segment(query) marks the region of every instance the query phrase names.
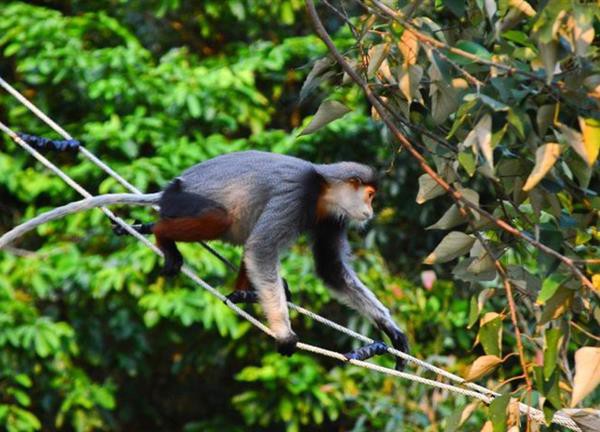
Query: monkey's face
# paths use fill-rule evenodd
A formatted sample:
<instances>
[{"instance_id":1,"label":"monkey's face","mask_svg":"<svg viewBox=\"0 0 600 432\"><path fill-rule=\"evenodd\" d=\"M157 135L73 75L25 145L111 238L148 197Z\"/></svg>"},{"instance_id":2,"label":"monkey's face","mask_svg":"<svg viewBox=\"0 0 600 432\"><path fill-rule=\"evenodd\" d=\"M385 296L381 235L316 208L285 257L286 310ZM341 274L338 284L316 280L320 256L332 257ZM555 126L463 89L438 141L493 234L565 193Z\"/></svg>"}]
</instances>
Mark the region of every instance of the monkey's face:
<instances>
[{"instance_id":1,"label":"monkey's face","mask_svg":"<svg viewBox=\"0 0 600 432\"><path fill-rule=\"evenodd\" d=\"M357 177L353 177L345 181L338 182L329 185L324 192L322 198L328 213L334 216L342 217L360 223L364 223L373 217L373 211L372 204L376 191L375 186L363 184Z\"/></svg>"}]
</instances>

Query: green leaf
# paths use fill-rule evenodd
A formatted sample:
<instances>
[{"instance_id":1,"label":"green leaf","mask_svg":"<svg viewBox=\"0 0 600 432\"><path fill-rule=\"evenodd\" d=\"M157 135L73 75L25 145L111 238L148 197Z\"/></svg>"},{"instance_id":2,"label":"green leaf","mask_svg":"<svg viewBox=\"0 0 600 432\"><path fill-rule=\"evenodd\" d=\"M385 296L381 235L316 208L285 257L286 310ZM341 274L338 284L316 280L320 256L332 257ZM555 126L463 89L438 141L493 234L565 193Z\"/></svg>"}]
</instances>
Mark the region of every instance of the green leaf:
<instances>
[{"instance_id":1,"label":"green leaf","mask_svg":"<svg viewBox=\"0 0 600 432\"><path fill-rule=\"evenodd\" d=\"M502 334L502 318L499 314L490 312L490 313L485 314L481 321L482 323L478 335L480 341L486 354L496 356L501 358L502 356L501 350Z\"/></svg>"},{"instance_id":2,"label":"green leaf","mask_svg":"<svg viewBox=\"0 0 600 432\"><path fill-rule=\"evenodd\" d=\"M472 296L470 302L469 317L468 326L466 327L470 328L476 323L479 317L480 312L478 303L477 298L476 296Z\"/></svg>"},{"instance_id":3,"label":"green leaf","mask_svg":"<svg viewBox=\"0 0 600 432\"><path fill-rule=\"evenodd\" d=\"M464 151L458 154L458 160L460 164L470 177L472 177L476 170L476 161L474 156L472 152Z\"/></svg>"},{"instance_id":4,"label":"green leaf","mask_svg":"<svg viewBox=\"0 0 600 432\"><path fill-rule=\"evenodd\" d=\"M25 407L26 407L30 406L31 402L31 400L29 396L24 392L15 388L9 388L7 391L8 394L12 395L19 404Z\"/></svg>"},{"instance_id":5,"label":"green leaf","mask_svg":"<svg viewBox=\"0 0 600 432\"><path fill-rule=\"evenodd\" d=\"M540 292L536 301L539 304L543 304L554 295L560 286L565 280L564 276L554 274L545 278L542 283L542 287Z\"/></svg>"},{"instance_id":6,"label":"green leaf","mask_svg":"<svg viewBox=\"0 0 600 432\"><path fill-rule=\"evenodd\" d=\"M497 397L490 403L489 410L494 432L505 432L507 429L506 425L507 423L507 408L510 401L510 392Z\"/></svg>"},{"instance_id":7,"label":"green leaf","mask_svg":"<svg viewBox=\"0 0 600 432\"><path fill-rule=\"evenodd\" d=\"M574 295L574 291L564 287L565 286L560 286L556 292L546 303L543 309L542 314L538 323L540 325L545 325L550 321L558 318L569 309Z\"/></svg>"},{"instance_id":8,"label":"green leaf","mask_svg":"<svg viewBox=\"0 0 600 432\"><path fill-rule=\"evenodd\" d=\"M201 112L201 108L199 100L196 96L197 95L189 94L186 99L187 105L191 116L195 118L200 117Z\"/></svg>"},{"instance_id":9,"label":"green leaf","mask_svg":"<svg viewBox=\"0 0 600 432\"><path fill-rule=\"evenodd\" d=\"M460 422L461 420L464 407L461 406L454 410L451 415L447 417L444 431L448 432L456 432L460 426Z\"/></svg>"},{"instance_id":10,"label":"green leaf","mask_svg":"<svg viewBox=\"0 0 600 432\"><path fill-rule=\"evenodd\" d=\"M310 134L322 128L331 122L340 118L347 114L351 109L339 102L332 100L323 102L319 107L311 122L302 131L299 135L305 135Z\"/></svg>"},{"instance_id":11,"label":"green leaf","mask_svg":"<svg viewBox=\"0 0 600 432\"><path fill-rule=\"evenodd\" d=\"M558 350L559 350L562 333L561 329L557 328L552 328L554 329L549 329L544 332L544 359L543 368L544 376L546 379L550 378L555 369L558 356Z\"/></svg>"},{"instance_id":12,"label":"green leaf","mask_svg":"<svg viewBox=\"0 0 600 432\"><path fill-rule=\"evenodd\" d=\"M428 255L423 262L426 264L442 263L450 261L469 252L475 241L475 238L460 231L452 231L444 237L440 243L436 247L433 252Z\"/></svg>"},{"instance_id":13,"label":"green leaf","mask_svg":"<svg viewBox=\"0 0 600 432\"><path fill-rule=\"evenodd\" d=\"M507 40L511 41L526 47L535 48L535 45L530 41L532 40L529 35L521 31L514 30L510 30L502 33L502 37Z\"/></svg>"},{"instance_id":14,"label":"green leaf","mask_svg":"<svg viewBox=\"0 0 600 432\"><path fill-rule=\"evenodd\" d=\"M16 374L14 377L15 382L16 382L22 386L28 388L32 387L32 382L28 375L22 374Z\"/></svg>"},{"instance_id":15,"label":"green leaf","mask_svg":"<svg viewBox=\"0 0 600 432\"><path fill-rule=\"evenodd\" d=\"M534 366L534 374L536 389L551 402L555 409L560 409L562 406L560 398L559 381L560 375L558 370L555 370L549 378L545 380L542 366Z\"/></svg>"},{"instance_id":16,"label":"green leaf","mask_svg":"<svg viewBox=\"0 0 600 432\"><path fill-rule=\"evenodd\" d=\"M523 122L523 113L519 112L513 108L509 109L507 118L509 122L514 128L516 130L517 134L520 139L525 139L525 126Z\"/></svg>"},{"instance_id":17,"label":"green leaf","mask_svg":"<svg viewBox=\"0 0 600 432\"><path fill-rule=\"evenodd\" d=\"M503 103L484 94L479 94L479 98L483 103L487 105L495 111L505 111L509 110L509 106Z\"/></svg>"},{"instance_id":18,"label":"green leaf","mask_svg":"<svg viewBox=\"0 0 600 432\"><path fill-rule=\"evenodd\" d=\"M427 174L423 174L418 178L419 185L419 189L417 194L416 201L418 204L422 204L427 201L431 199L444 194L445 192L443 188L430 176Z\"/></svg>"},{"instance_id":19,"label":"green leaf","mask_svg":"<svg viewBox=\"0 0 600 432\"><path fill-rule=\"evenodd\" d=\"M488 50L482 46L474 42L470 41L462 40L457 43L455 47L462 50L475 55L479 58L486 60L491 60L492 56ZM460 65L468 65L476 62L475 61L460 55L451 52L447 54L450 59Z\"/></svg>"}]
</instances>

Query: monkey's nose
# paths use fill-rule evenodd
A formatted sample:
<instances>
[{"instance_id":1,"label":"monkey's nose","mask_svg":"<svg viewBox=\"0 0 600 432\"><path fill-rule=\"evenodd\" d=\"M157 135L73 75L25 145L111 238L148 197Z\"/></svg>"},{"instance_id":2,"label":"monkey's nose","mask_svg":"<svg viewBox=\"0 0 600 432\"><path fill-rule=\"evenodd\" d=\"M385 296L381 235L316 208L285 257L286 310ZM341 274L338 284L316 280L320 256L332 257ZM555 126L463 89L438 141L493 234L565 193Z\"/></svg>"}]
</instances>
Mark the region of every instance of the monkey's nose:
<instances>
[{"instance_id":1,"label":"monkey's nose","mask_svg":"<svg viewBox=\"0 0 600 432\"><path fill-rule=\"evenodd\" d=\"M364 210L362 214L365 219L370 219L373 215L374 214L370 211L368 210Z\"/></svg>"}]
</instances>

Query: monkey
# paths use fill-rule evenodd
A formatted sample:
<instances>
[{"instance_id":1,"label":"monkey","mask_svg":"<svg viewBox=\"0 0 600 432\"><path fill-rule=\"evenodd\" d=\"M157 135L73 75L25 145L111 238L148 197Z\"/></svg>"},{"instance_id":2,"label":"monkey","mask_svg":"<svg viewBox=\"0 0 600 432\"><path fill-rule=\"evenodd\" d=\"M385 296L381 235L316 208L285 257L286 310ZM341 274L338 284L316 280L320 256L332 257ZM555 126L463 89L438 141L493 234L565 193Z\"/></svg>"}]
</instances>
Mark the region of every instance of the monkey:
<instances>
[{"instance_id":1,"label":"monkey","mask_svg":"<svg viewBox=\"0 0 600 432\"><path fill-rule=\"evenodd\" d=\"M192 166L170 182L162 192L142 195L128 194L103 195L63 206L46 214L54 212L53 219L81 210L112 204L159 205L159 218L155 223L132 225L141 234L153 234L157 245L164 255L164 275L175 276L183 266L183 258L177 247L177 242L199 242L219 239L243 247L243 258L235 284L237 290L255 293L275 339L278 351L289 356L295 351L298 338L291 326L286 299L287 284L280 275L280 255L304 232L311 237L316 273L332 291L337 300L355 309L374 323L391 340L393 347L408 353L408 339L392 318L390 312L360 280L350 265L350 248L346 233L349 226L366 224L374 215L372 203L377 191L377 175L371 167L355 162L340 162L329 164L316 164L296 157L259 151L244 151L221 155ZM388 347L379 343L365 350L370 354L383 352ZM0 238L0 248L15 237L11 231ZM41 215L27 223L36 226L48 220ZM403 369L404 361L398 358L396 368ZM347 358L362 358L360 354L347 354Z\"/></svg>"}]
</instances>

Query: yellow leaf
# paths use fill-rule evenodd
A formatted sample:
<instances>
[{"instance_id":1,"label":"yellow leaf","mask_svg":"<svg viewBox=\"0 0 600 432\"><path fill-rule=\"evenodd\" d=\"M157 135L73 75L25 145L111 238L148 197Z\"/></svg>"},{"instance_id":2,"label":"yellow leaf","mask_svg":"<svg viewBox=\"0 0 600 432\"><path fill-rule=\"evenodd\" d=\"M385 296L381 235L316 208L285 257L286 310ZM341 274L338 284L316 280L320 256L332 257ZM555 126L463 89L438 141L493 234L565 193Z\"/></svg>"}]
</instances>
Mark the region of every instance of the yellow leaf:
<instances>
[{"instance_id":1,"label":"yellow leaf","mask_svg":"<svg viewBox=\"0 0 600 432\"><path fill-rule=\"evenodd\" d=\"M484 425L480 432L493 432L493 424L489 419Z\"/></svg>"},{"instance_id":2,"label":"yellow leaf","mask_svg":"<svg viewBox=\"0 0 600 432\"><path fill-rule=\"evenodd\" d=\"M404 61L404 65L412 65L416 63L418 55L419 49L419 42L414 33L407 29L405 29L400 40L398 44L399 49L402 54Z\"/></svg>"},{"instance_id":3,"label":"yellow leaf","mask_svg":"<svg viewBox=\"0 0 600 432\"><path fill-rule=\"evenodd\" d=\"M600 384L600 347L582 347L575 352L575 371L574 384L572 396L571 407L575 406L582 400Z\"/></svg>"},{"instance_id":4,"label":"yellow leaf","mask_svg":"<svg viewBox=\"0 0 600 432\"><path fill-rule=\"evenodd\" d=\"M410 103L416 97L419 101L423 100L418 90L421 79L423 75L423 69L418 65L403 65L399 67L398 78L398 84L402 93Z\"/></svg>"},{"instance_id":5,"label":"yellow leaf","mask_svg":"<svg viewBox=\"0 0 600 432\"><path fill-rule=\"evenodd\" d=\"M446 262L458 257L467 254L475 241L475 238L459 231L454 231L446 235L434 250L432 253L430 253L424 261L425 264L441 263Z\"/></svg>"},{"instance_id":6,"label":"yellow leaf","mask_svg":"<svg viewBox=\"0 0 600 432\"><path fill-rule=\"evenodd\" d=\"M591 167L595 161L598 155L598 141L594 142L594 138L598 136L597 132L593 130L587 130L588 138L588 143L585 142L582 134L575 130L561 123L558 126L564 138L577 154L585 161L587 165ZM583 123L587 124L589 119L585 119ZM595 128L593 124L589 126L593 129ZM579 123L582 123L581 118Z\"/></svg>"},{"instance_id":7,"label":"yellow leaf","mask_svg":"<svg viewBox=\"0 0 600 432\"><path fill-rule=\"evenodd\" d=\"M489 322L490 322L499 317L502 318L502 315L499 314L494 312L489 312L485 314L484 315L480 320L480 326L483 326Z\"/></svg>"},{"instance_id":8,"label":"yellow leaf","mask_svg":"<svg viewBox=\"0 0 600 432\"><path fill-rule=\"evenodd\" d=\"M592 277L592 283L596 291L600 292L600 274L594 274Z\"/></svg>"},{"instance_id":9,"label":"yellow leaf","mask_svg":"<svg viewBox=\"0 0 600 432\"><path fill-rule=\"evenodd\" d=\"M539 183L554 165L560 155L560 145L557 143L548 143L539 147L536 152L536 158L535 165L526 182L523 187L523 191L529 191Z\"/></svg>"},{"instance_id":10,"label":"yellow leaf","mask_svg":"<svg viewBox=\"0 0 600 432\"><path fill-rule=\"evenodd\" d=\"M516 9L523 14L528 16L530 17L535 16L536 12L535 10L527 1L523 0L509 0L509 2L508 2L510 6Z\"/></svg>"},{"instance_id":11,"label":"yellow leaf","mask_svg":"<svg viewBox=\"0 0 600 432\"><path fill-rule=\"evenodd\" d=\"M579 117L579 121L583 136L584 149L587 156L587 162L589 166L593 165L597 159L600 149L600 121L593 119L586 119Z\"/></svg>"}]
</instances>

